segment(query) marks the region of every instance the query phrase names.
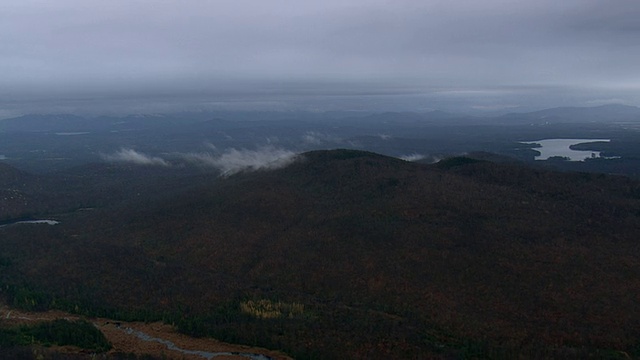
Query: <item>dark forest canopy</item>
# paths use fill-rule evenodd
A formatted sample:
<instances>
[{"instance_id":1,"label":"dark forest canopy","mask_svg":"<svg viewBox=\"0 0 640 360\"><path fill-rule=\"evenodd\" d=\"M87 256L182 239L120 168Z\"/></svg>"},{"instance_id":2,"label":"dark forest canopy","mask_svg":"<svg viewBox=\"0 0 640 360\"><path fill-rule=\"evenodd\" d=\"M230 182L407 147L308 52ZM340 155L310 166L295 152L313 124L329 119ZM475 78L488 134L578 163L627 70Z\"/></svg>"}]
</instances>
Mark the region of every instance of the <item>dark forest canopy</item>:
<instances>
[{"instance_id":1,"label":"dark forest canopy","mask_svg":"<svg viewBox=\"0 0 640 360\"><path fill-rule=\"evenodd\" d=\"M351 357L482 356L574 357L621 352L638 355L636 297L640 290L637 236L640 230L640 183L629 178L598 174L552 172L509 162L503 163L460 157L427 166L354 149L307 152L285 168L240 173L224 178L207 172L166 178L162 173L118 172L115 166L83 168L85 181L74 183L75 189L46 189L55 205L42 203L35 215L60 221L60 225L13 225L2 227L1 278L4 296L16 306L40 309L60 307L81 313L126 319L165 320L190 334L281 349L294 356ZM107 175L112 179L104 193L93 190L93 184ZM273 318L257 315L275 307Z\"/></svg>"}]
</instances>

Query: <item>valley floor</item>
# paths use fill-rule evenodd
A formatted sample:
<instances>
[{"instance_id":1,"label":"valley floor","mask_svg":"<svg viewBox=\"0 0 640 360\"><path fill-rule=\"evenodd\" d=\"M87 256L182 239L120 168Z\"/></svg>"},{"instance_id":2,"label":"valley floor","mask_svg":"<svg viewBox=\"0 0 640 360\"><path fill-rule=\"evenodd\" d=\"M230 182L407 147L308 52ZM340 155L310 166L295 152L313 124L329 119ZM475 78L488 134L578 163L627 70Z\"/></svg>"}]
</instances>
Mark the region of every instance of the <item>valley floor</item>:
<instances>
[{"instance_id":1,"label":"valley floor","mask_svg":"<svg viewBox=\"0 0 640 360\"><path fill-rule=\"evenodd\" d=\"M102 318L86 319L95 325L105 336L112 345L111 353L120 353L142 355L146 354L167 359L198 360L211 357L196 353L236 353L229 355L221 355L213 356L216 360L237 359L247 359L249 353L256 358L280 360L292 359L282 353L261 348L226 343L210 338L194 338L176 332L172 326L158 322L153 323L133 322L123 322ZM58 320L58 319L75 320L80 319L80 316L60 311L34 312L21 311L0 303L0 326L11 326L30 325L38 322ZM80 349L72 347L57 347L56 351L68 353L78 353ZM150 338L163 340L162 342L145 340L136 334L146 334ZM175 345L173 349L166 343L171 343Z\"/></svg>"}]
</instances>

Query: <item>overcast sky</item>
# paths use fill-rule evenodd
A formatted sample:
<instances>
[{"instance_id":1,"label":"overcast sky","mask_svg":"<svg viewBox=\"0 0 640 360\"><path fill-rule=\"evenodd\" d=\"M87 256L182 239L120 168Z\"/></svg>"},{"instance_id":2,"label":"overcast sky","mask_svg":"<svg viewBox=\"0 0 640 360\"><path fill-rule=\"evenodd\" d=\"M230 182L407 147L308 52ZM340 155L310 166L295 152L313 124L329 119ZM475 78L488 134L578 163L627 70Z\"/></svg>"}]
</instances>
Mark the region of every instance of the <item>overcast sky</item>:
<instances>
[{"instance_id":1,"label":"overcast sky","mask_svg":"<svg viewBox=\"0 0 640 360\"><path fill-rule=\"evenodd\" d=\"M120 0L100 1L78 0L4 0L0 2L0 115L18 112L48 111L67 112L112 109L127 111L162 111L181 106L185 109L213 107L286 109L291 108L324 109L388 109L486 111L564 106L587 106L614 102L640 106L640 0L334 0L312 1L288 0Z\"/></svg>"}]
</instances>

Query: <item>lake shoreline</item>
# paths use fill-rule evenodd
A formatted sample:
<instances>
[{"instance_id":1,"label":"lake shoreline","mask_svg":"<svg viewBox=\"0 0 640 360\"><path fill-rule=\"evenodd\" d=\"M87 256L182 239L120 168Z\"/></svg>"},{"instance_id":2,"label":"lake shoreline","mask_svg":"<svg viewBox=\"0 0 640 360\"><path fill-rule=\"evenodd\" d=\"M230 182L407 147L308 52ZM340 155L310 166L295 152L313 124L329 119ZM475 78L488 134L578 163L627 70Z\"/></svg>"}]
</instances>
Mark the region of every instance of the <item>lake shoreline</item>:
<instances>
[{"instance_id":1,"label":"lake shoreline","mask_svg":"<svg viewBox=\"0 0 640 360\"><path fill-rule=\"evenodd\" d=\"M556 138L552 139L545 139L530 141L520 141L520 143L527 145L539 145L539 147L532 147L531 149L540 153L540 155L535 156L533 160L548 160L555 157L565 158L568 161L583 161L589 158L602 158L601 151L581 150L577 150L571 149L571 146L579 144L585 144L601 142L610 142L610 139L565 139Z\"/></svg>"}]
</instances>

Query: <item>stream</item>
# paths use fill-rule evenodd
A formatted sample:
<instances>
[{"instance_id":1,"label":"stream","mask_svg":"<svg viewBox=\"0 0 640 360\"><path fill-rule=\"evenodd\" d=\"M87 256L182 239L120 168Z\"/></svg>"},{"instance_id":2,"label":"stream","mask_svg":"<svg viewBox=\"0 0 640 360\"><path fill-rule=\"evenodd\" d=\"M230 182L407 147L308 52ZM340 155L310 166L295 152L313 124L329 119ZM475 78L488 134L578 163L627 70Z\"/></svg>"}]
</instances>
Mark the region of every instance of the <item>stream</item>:
<instances>
[{"instance_id":1,"label":"stream","mask_svg":"<svg viewBox=\"0 0 640 360\"><path fill-rule=\"evenodd\" d=\"M168 350L172 350L187 355L193 355L202 357L206 359L212 359L219 356L238 356L253 360L274 360L273 358L262 354L239 352L237 351L215 352L195 350L189 350L181 348L171 341L160 338L154 337L144 332L127 327L121 327L119 324L115 327L126 334L135 336L143 341L160 343L165 346ZM18 319L32 321L50 321L53 319L47 316L37 317L17 311L17 313L13 310L4 306L0 302L0 318L7 319ZM74 320L78 318L70 314L70 317L63 317L67 320ZM94 322L94 327L99 328L100 326ZM7 310L6 315L4 314L4 310ZM56 318L60 318L58 315Z\"/></svg>"},{"instance_id":2,"label":"stream","mask_svg":"<svg viewBox=\"0 0 640 360\"><path fill-rule=\"evenodd\" d=\"M167 347L167 349L177 351L184 354L201 356L207 359L212 359L218 356L239 356L254 360L272 360L272 358L261 354L246 353L238 352L210 352L204 351L183 349L177 346L172 341L157 338L145 333L131 328L122 328L123 331L128 334L133 335L144 341L161 343Z\"/></svg>"}]
</instances>

